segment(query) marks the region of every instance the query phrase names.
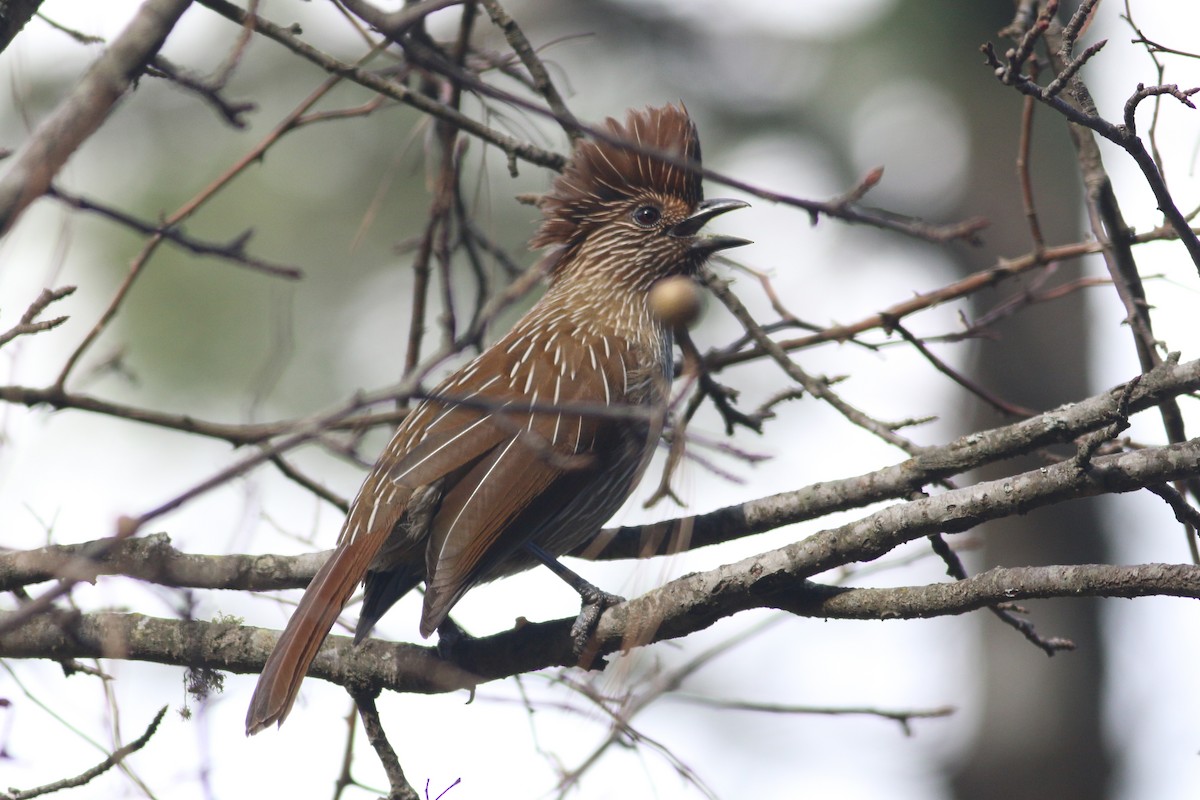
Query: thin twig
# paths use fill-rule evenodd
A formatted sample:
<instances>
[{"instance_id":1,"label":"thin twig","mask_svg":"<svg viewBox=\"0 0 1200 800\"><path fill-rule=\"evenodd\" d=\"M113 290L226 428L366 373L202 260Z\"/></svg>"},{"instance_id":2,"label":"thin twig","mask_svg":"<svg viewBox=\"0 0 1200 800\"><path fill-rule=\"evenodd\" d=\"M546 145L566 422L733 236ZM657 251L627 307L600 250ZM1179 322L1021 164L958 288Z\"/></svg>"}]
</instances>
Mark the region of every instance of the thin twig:
<instances>
[{"instance_id":1,"label":"thin twig","mask_svg":"<svg viewBox=\"0 0 1200 800\"><path fill-rule=\"evenodd\" d=\"M953 715L958 710L952 706L944 706L927 709L887 709L863 706L824 706L770 703L709 697L689 694L677 694L670 696L676 699L698 705L721 709L776 714L799 715L803 714L833 716L869 716L898 722L906 736L913 735L911 720L941 718Z\"/></svg>"},{"instance_id":2,"label":"thin twig","mask_svg":"<svg viewBox=\"0 0 1200 800\"><path fill-rule=\"evenodd\" d=\"M144 221L111 206L73 194L51 184L46 195L56 199L75 210L91 212L147 236L159 236L196 254L224 259L245 267L268 274L293 280L303 278L303 273L299 268L277 264L248 255L244 249L254 232L249 228L226 244L206 242L187 235L178 225L157 224Z\"/></svg>"},{"instance_id":3,"label":"thin twig","mask_svg":"<svg viewBox=\"0 0 1200 800\"><path fill-rule=\"evenodd\" d=\"M293 32L255 15L249 14L226 0L198 0L201 4L241 25L248 25L323 69L404 103L501 149L509 157L510 171L515 174L517 160L561 171L566 162L565 157L494 130L445 105L384 77L331 57L299 39ZM939 225L887 211L834 201L816 201L766 189L698 165L678 156L653 150L633 142L620 140L604 127L579 123L579 128L592 137L697 173L709 179L764 199L805 210L815 223L822 215L852 223L863 224L934 242L964 241L979 244L978 233L989 223L981 217L950 224ZM426 64L427 68L436 68L448 77L464 82L472 90L497 98L509 104L569 125L571 120L559 120L554 111L488 85L466 70L455 70L443 60L437 64Z\"/></svg>"},{"instance_id":4,"label":"thin twig","mask_svg":"<svg viewBox=\"0 0 1200 800\"><path fill-rule=\"evenodd\" d=\"M1167 188L1160 171L1142 141L1128 125L1116 126L1098 115L1076 107L1024 76L1015 76L1012 86L1022 93L1035 98L1058 112L1070 121L1094 131L1125 150L1134 160L1154 194L1159 208L1180 237L1198 271L1200 271L1200 239L1191 229ZM1058 75L1064 77L1065 84L1081 85L1073 68L1074 62L1058 64ZM1194 107L1189 100L1193 90L1182 91L1175 87L1156 87L1157 93L1175 96L1190 107ZM1004 66L989 43L982 48L987 58L988 65L998 72L1003 72ZM1144 86L1131 100L1146 92Z\"/></svg>"},{"instance_id":5,"label":"thin twig","mask_svg":"<svg viewBox=\"0 0 1200 800\"><path fill-rule=\"evenodd\" d=\"M895 433L897 425L884 423L869 416L845 401L832 390L829 381L815 378L809 375L788 357L783 347L764 333L751 314L730 290L727 283L716 276L711 270L706 269L701 271L700 280L726 307L753 338L758 346L790 377L804 388L810 395L827 403L850 421L909 454L915 454L921 449L909 440Z\"/></svg>"},{"instance_id":6,"label":"thin twig","mask_svg":"<svg viewBox=\"0 0 1200 800\"><path fill-rule=\"evenodd\" d=\"M1023 103L1016 168L1021 189L1023 207L1030 232L1035 254L1041 254L1045 248L1045 241L1037 214L1029 168L1035 100L1031 97L1025 97ZM1036 61L1032 76L1036 79Z\"/></svg>"},{"instance_id":7,"label":"thin twig","mask_svg":"<svg viewBox=\"0 0 1200 800\"><path fill-rule=\"evenodd\" d=\"M1017 417L1033 417L1037 412L1032 409L1007 401L947 364L933 353L924 342L898 323L891 327L897 332L910 344L936 369L989 405L1004 414Z\"/></svg>"},{"instance_id":8,"label":"thin twig","mask_svg":"<svg viewBox=\"0 0 1200 800\"><path fill-rule=\"evenodd\" d=\"M388 739L379 717L375 702L377 691L353 690L352 694L362 722L363 730L381 763L388 778L390 786L388 800L420 800L419 795L408 782L398 758Z\"/></svg>"},{"instance_id":9,"label":"thin twig","mask_svg":"<svg viewBox=\"0 0 1200 800\"><path fill-rule=\"evenodd\" d=\"M1071 640L1061 637L1042 637L1031 622L1015 614L1008 603L997 603L988 606L989 610L1004 623L1017 630L1028 640L1048 655L1053 657L1057 652L1074 650L1076 646ZM957 581L965 581L970 577L958 556L939 532L928 537L934 551L943 561L947 568L947 573Z\"/></svg>"},{"instance_id":10,"label":"thin twig","mask_svg":"<svg viewBox=\"0 0 1200 800\"><path fill-rule=\"evenodd\" d=\"M121 764L125 758L143 748L153 736L167 711L167 706L162 706L142 735L128 744L116 750L107 758L95 766L78 775L28 790L9 789L7 793L0 793L0 800L28 800L35 797L85 785L113 767Z\"/></svg>"},{"instance_id":11,"label":"thin twig","mask_svg":"<svg viewBox=\"0 0 1200 800\"><path fill-rule=\"evenodd\" d=\"M494 24L503 32L508 43L529 72L533 82L533 88L543 96L554 116L570 139L575 140L581 137L582 133L578 122L568 108L549 75L543 63L519 26L496 0L481 0L483 6Z\"/></svg>"},{"instance_id":12,"label":"thin twig","mask_svg":"<svg viewBox=\"0 0 1200 800\"><path fill-rule=\"evenodd\" d=\"M27 309L19 320L18 324L0 334L0 347L20 336L34 334L50 330L59 326L67 320L68 316L62 316L47 320L37 320L37 318L49 305L70 295L75 291L76 287L68 286L53 290L44 289Z\"/></svg>"},{"instance_id":13,"label":"thin twig","mask_svg":"<svg viewBox=\"0 0 1200 800\"><path fill-rule=\"evenodd\" d=\"M160 77L196 94L216 109L219 114L234 128L244 130L248 124L244 117L246 113L257 109L257 104L250 102L236 102L227 100L219 94L224 84L210 84L180 68L159 54L153 59L147 73L154 77Z\"/></svg>"},{"instance_id":14,"label":"thin twig","mask_svg":"<svg viewBox=\"0 0 1200 800\"><path fill-rule=\"evenodd\" d=\"M980 271L938 289L916 294L912 297L855 323L834 326L807 336L776 342L785 351L794 351L827 342L843 342L871 329L885 329L891 324L915 313L926 310L969 295L1054 261L1075 258L1101 251L1102 246L1095 242L1082 242L1073 244L1047 247L1042 253L1031 253L1012 259L999 259L993 267ZM765 357L767 350L757 345L735 352L712 351L705 358L710 370Z\"/></svg>"}]
</instances>

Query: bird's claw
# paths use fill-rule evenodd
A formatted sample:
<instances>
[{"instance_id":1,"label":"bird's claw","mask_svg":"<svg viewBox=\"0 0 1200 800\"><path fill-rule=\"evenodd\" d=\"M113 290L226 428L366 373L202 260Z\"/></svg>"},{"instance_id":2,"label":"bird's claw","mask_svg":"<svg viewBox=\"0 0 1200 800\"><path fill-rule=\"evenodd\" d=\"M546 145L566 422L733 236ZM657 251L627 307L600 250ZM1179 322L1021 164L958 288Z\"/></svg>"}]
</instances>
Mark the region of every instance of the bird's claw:
<instances>
[{"instance_id":1,"label":"bird's claw","mask_svg":"<svg viewBox=\"0 0 1200 800\"><path fill-rule=\"evenodd\" d=\"M475 638L465 631L452 618L448 617L437 627L438 639L436 646L438 657L445 661L455 661L455 653L461 643Z\"/></svg>"},{"instance_id":2,"label":"bird's claw","mask_svg":"<svg viewBox=\"0 0 1200 800\"><path fill-rule=\"evenodd\" d=\"M582 663L584 654L604 611L609 608L625 602L625 598L599 589L593 586L589 592L581 595L582 603L581 610L571 628L572 648L573 655Z\"/></svg>"}]
</instances>

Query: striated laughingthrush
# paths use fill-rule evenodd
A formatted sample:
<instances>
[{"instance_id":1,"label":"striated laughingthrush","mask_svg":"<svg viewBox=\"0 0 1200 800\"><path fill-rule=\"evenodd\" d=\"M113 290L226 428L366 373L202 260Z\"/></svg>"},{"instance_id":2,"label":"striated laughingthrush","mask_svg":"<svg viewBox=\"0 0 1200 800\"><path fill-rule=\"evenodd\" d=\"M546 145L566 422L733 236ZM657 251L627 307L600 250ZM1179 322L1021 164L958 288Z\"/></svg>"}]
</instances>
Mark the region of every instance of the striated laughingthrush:
<instances>
[{"instance_id":1,"label":"striated laughingthrush","mask_svg":"<svg viewBox=\"0 0 1200 800\"><path fill-rule=\"evenodd\" d=\"M423 580L427 584L419 632L425 638L442 625L454 604L475 585L546 563L578 589L593 623L605 605L617 599L594 588L554 560L594 537L635 488L660 437L673 367L672 331L649 308L650 287L667 276L693 274L714 251L748 243L738 238L697 235L713 216L746 205L736 200L703 200L700 175L677 162L700 164L697 130L684 109L670 105L629 112L623 125L610 117L603 128L615 142L630 142L637 150L604 141L578 143L566 168L539 202L544 218L530 246L549 249L544 262L550 285L541 300L502 338L444 382L402 422L355 497L333 554L314 577L262 670L247 716L248 734L286 718L312 659L358 583L365 582L364 600L354 639L361 641L390 606ZM663 153L678 163L656 159L651 153Z\"/></svg>"}]
</instances>

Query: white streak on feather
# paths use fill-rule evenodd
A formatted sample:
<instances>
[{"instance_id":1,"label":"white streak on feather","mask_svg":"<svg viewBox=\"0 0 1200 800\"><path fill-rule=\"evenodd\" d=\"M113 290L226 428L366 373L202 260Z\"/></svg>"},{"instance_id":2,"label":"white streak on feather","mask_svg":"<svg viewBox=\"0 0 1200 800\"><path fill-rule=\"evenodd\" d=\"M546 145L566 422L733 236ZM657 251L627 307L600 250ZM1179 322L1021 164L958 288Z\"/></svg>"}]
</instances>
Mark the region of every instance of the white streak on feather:
<instances>
[{"instance_id":1,"label":"white streak on feather","mask_svg":"<svg viewBox=\"0 0 1200 800\"><path fill-rule=\"evenodd\" d=\"M602 369L598 371L604 389L605 405L611 405L611 398L606 372Z\"/></svg>"},{"instance_id":2,"label":"white streak on feather","mask_svg":"<svg viewBox=\"0 0 1200 800\"><path fill-rule=\"evenodd\" d=\"M439 565L445 554L447 544L451 541L453 532L462 518L483 487L488 483L488 479L495 471L516 442L518 438L514 437L508 443L487 471L481 478L449 527L438 554L437 562Z\"/></svg>"},{"instance_id":3,"label":"white streak on feather","mask_svg":"<svg viewBox=\"0 0 1200 800\"><path fill-rule=\"evenodd\" d=\"M493 415L489 414L482 417L463 429L424 457L410 466L401 473L391 478L391 481L396 484L400 484L404 478L414 470L438 454L443 450L473 430L484 422L489 420Z\"/></svg>"},{"instance_id":4,"label":"white streak on feather","mask_svg":"<svg viewBox=\"0 0 1200 800\"><path fill-rule=\"evenodd\" d=\"M527 430L532 431L532 427L537 416L537 412L532 411L533 407L536 406L539 394L538 390L535 389L532 394L530 400L530 406L529 421L527 426Z\"/></svg>"},{"instance_id":5,"label":"white streak on feather","mask_svg":"<svg viewBox=\"0 0 1200 800\"><path fill-rule=\"evenodd\" d=\"M616 166L609 158L606 152L607 146L602 144L596 146L596 151L612 169L614 173L620 175L621 171Z\"/></svg>"},{"instance_id":6,"label":"white streak on feather","mask_svg":"<svg viewBox=\"0 0 1200 800\"><path fill-rule=\"evenodd\" d=\"M422 441L446 416L462 406L450 400L446 407L440 412L436 418L427 425L423 426L420 430ZM461 398L463 400L468 400L476 396L496 382L501 377L498 375L494 375L478 388ZM412 436L403 451L406 452L412 448ZM425 403L419 410L425 410Z\"/></svg>"},{"instance_id":7,"label":"white streak on feather","mask_svg":"<svg viewBox=\"0 0 1200 800\"><path fill-rule=\"evenodd\" d=\"M377 512L378 512L382 501L382 497L377 496L374 503L372 505L371 512L368 519L366 529L369 531L374 530L375 523Z\"/></svg>"}]
</instances>

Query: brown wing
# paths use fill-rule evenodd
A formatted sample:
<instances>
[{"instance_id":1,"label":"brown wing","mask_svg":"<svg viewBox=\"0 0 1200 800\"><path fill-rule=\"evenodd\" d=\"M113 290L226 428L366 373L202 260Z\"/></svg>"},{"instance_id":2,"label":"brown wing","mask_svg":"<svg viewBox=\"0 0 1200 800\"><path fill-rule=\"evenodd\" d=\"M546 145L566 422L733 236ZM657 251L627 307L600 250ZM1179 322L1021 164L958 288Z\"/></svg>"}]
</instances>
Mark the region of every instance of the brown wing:
<instances>
[{"instance_id":1,"label":"brown wing","mask_svg":"<svg viewBox=\"0 0 1200 800\"><path fill-rule=\"evenodd\" d=\"M414 493L433 485L487 454L504 435L479 421L486 416L463 407L447 407L425 402L406 418L357 495L341 531L337 548L313 579L264 666L250 704L246 721L248 733L254 733L274 723L281 723L290 710L312 659L351 595L403 517ZM397 561L409 560L419 565L423 556L423 531L410 531L412 539L392 544L389 557Z\"/></svg>"},{"instance_id":2,"label":"brown wing","mask_svg":"<svg viewBox=\"0 0 1200 800\"><path fill-rule=\"evenodd\" d=\"M618 473L631 485L650 434L649 420L601 413L579 413L581 403L597 408L621 406L631 370L624 365L632 357L623 351L610 359L592 359L568 366L555 358L552 348L542 348L509 369L515 389L537 386L518 406L516 402L493 414L492 425L509 434L446 491L430 532L426 561L427 586L420 630L424 637L436 629L463 594L477 582L513 572L514 554L529 540L553 534L563 511L573 505L592 508L592 504L579 501ZM571 523L579 525L582 535L592 535L614 509L610 501ZM518 555L515 562L531 566L532 559ZM621 488L616 505L623 501L629 487ZM616 462L632 458L634 463L614 468ZM525 370L534 372L532 381Z\"/></svg>"},{"instance_id":3,"label":"brown wing","mask_svg":"<svg viewBox=\"0 0 1200 800\"><path fill-rule=\"evenodd\" d=\"M626 352L610 353L618 344L593 336L578 348L590 356L579 363L566 363L555 337L579 335L570 324L548 324L531 313L505 338L435 390L440 399L423 403L403 422L356 497L333 554L314 579L265 665L248 712L247 729L251 734L287 717L308 666L357 584L371 570L426 568L427 593L420 632L428 637L463 593L505 559L591 485L609 479L611 458L596 443L622 443L630 438L612 430L619 425L609 417L552 410L529 414L529 407L564 403L621 404L629 393L634 360ZM437 485L444 494L431 527L400 525L415 492L425 494ZM645 450L645 424L639 446L633 449L635 463ZM604 516L609 504L600 504L593 516ZM597 460L561 461L581 454ZM503 413L505 409L523 409L523 413Z\"/></svg>"}]
</instances>

